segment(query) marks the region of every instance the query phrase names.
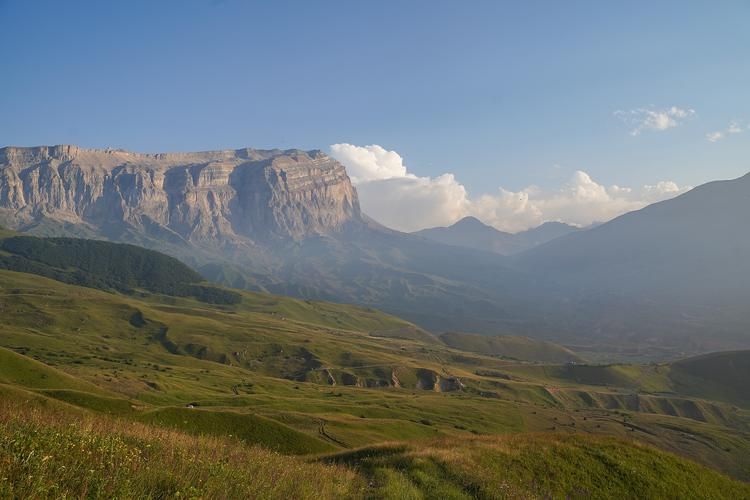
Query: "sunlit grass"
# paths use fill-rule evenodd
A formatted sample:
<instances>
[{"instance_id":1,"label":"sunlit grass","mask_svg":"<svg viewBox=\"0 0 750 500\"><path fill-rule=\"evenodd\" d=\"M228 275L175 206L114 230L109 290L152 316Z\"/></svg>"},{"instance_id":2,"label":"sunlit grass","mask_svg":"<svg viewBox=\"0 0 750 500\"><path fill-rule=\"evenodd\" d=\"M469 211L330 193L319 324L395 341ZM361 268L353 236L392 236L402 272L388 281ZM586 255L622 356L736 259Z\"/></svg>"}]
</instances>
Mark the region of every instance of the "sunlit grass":
<instances>
[{"instance_id":1,"label":"sunlit grass","mask_svg":"<svg viewBox=\"0 0 750 500\"><path fill-rule=\"evenodd\" d=\"M22 413L4 401L0 406L0 498L280 498L356 498L362 495L365 481L348 468L308 462L255 447L250 447L228 438L197 437L136 423L91 416L73 418L65 412L51 410L27 409Z\"/></svg>"}]
</instances>

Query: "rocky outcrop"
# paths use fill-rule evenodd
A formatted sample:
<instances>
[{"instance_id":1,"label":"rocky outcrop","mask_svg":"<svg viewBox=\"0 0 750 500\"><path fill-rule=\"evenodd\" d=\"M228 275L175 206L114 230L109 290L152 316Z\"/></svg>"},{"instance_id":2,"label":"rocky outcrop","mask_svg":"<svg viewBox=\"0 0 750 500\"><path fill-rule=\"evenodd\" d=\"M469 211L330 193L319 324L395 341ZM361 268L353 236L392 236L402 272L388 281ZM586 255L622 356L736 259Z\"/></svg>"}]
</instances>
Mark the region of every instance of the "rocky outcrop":
<instances>
[{"instance_id":1,"label":"rocky outcrop","mask_svg":"<svg viewBox=\"0 0 750 500\"><path fill-rule=\"evenodd\" d=\"M284 238L295 240L338 231L349 223L361 221L358 199L343 166L319 151L245 149L196 153L140 154L117 150L93 150L64 145L28 148L8 147L0 149L0 218L11 227L23 229L45 218L87 226L105 235L126 229L165 232L187 241L208 243L215 246L247 239L253 241Z\"/></svg>"}]
</instances>

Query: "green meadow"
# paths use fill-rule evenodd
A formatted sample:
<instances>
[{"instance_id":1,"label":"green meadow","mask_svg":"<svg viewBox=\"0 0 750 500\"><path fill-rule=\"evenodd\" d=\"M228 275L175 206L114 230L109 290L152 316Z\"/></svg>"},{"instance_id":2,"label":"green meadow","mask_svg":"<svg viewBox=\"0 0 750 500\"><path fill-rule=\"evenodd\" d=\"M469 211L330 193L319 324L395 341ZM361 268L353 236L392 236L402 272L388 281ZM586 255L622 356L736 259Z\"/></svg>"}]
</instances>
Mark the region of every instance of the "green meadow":
<instances>
[{"instance_id":1,"label":"green meadow","mask_svg":"<svg viewBox=\"0 0 750 500\"><path fill-rule=\"evenodd\" d=\"M518 338L498 338L490 343L463 333L440 339L407 322L372 309L237 291L237 299L216 304L203 294L174 296L158 290L81 286L33 274L1 270L0 285L0 497L75 497L454 498L493 498L634 497L647 490L655 497L750 498L750 401L745 383L750 352L723 353L670 363L642 365L593 364L561 346Z\"/></svg>"}]
</instances>

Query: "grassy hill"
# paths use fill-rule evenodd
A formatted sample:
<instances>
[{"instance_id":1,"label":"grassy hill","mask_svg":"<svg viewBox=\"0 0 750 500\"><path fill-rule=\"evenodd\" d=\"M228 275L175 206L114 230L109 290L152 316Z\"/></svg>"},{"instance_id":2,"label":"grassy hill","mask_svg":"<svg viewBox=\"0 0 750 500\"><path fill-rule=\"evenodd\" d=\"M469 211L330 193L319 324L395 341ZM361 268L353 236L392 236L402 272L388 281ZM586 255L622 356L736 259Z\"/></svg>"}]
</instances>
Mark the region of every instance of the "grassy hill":
<instances>
[{"instance_id":1,"label":"grassy hill","mask_svg":"<svg viewBox=\"0 0 750 500\"><path fill-rule=\"evenodd\" d=\"M125 293L73 285L26 273L0 270L0 400L18 427L23 412L44 423L61 413L90 419L91 427L71 431L70 443L83 438L117 448L123 440L122 453L138 453L173 465L153 476L126 468L138 479L125 485L123 475L88 477L92 489L111 495L157 496L163 483L173 492L195 487L206 496L224 496L224 485L204 477L216 466L218 476L236 482L238 495L258 490L261 480L236 469L234 459L266 461L290 472L268 496L328 497L387 496L391 488L429 496L433 465L421 470L419 451L442 458L452 445L460 456L470 457L476 447L493 456L493 436L542 433L532 448L560 441L560 454L570 445L598 448L610 445L591 436L616 438L626 461L633 442L644 443L698 462L739 479L750 480L750 413L723 401L709 400L698 390L709 385L678 385L671 365L624 365L542 364L452 348L405 321L368 308L237 291L238 302L217 305L196 299L150 292ZM368 462L347 455L371 456L386 442L400 442L386 472L370 471ZM21 465L0 456L0 462L20 467L14 485L0 484L0 496L9 491L17 496L29 491ZM72 476L59 476L52 468L43 470L39 484L58 484L77 495ZM63 428L46 432L33 420L27 423L40 435L39 452L55 457L52 436ZM443 477L464 493L479 496L485 487L469 474L464 480ZM192 463L184 450L209 445L224 451L199 455L200 463ZM605 470L592 465L590 477L570 476L586 490ZM507 464L497 457L471 464L503 472ZM289 483L319 474L319 491ZM83 457L56 457L54 464L83 467ZM10 453L13 429L9 424L0 432L7 440L0 453ZM288 455L328 456L302 461L290 456L270 455L254 446ZM647 455L671 468L668 456L646 448ZM329 479L337 473L351 479L350 487ZM541 489L536 496L555 495L555 489ZM513 486L529 491L520 478Z\"/></svg>"},{"instance_id":2,"label":"grassy hill","mask_svg":"<svg viewBox=\"0 0 750 500\"><path fill-rule=\"evenodd\" d=\"M0 498L229 498L362 498L367 485L354 471L344 467L311 462L244 444L234 439L191 435L176 431L87 413L76 413L63 406L49 406L40 401L17 399L9 401L0 398ZM16 406L23 403L24 410L21 414Z\"/></svg>"},{"instance_id":3,"label":"grassy hill","mask_svg":"<svg viewBox=\"0 0 750 500\"><path fill-rule=\"evenodd\" d=\"M200 275L176 259L157 252L131 245L92 240L71 238L41 238L0 233L0 268L43 276L67 283L107 290L116 290L122 292L131 292L138 289L179 296L194 296L208 302L221 303L231 303L239 300L239 296L232 291L199 283L204 280Z\"/></svg>"},{"instance_id":4,"label":"grassy hill","mask_svg":"<svg viewBox=\"0 0 750 500\"><path fill-rule=\"evenodd\" d=\"M669 376L673 383L675 390L708 399L719 399L750 409L750 351L744 351L718 352L682 360L672 363Z\"/></svg>"},{"instance_id":5,"label":"grassy hill","mask_svg":"<svg viewBox=\"0 0 750 500\"><path fill-rule=\"evenodd\" d=\"M376 496L386 498L434 498L457 499L488 498L657 498L743 498L750 495L750 485L728 481L726 477L685 460L649 447L612 439L538 434L501 437L475 437L461 440L450 438L415 444L390 444L343 453L330 458L327 462L354 466L365 473L377 489Z\"/></svg>"},{"instance_id":6,"label":"grassy hill","mask_svg":"<svg viewBox=\"0 0 750 500\"><path fill-rule=\"evenodd\" d=\"M101 394L103 392L95 385L71 376L62 371L4 348L0 348L0 383L19 386L32 389L53 390L71 390Z\"/></svg>"},{"instance_id":7,"label":"grassy hill","mask_svg":"<svg viewBox=\"0 0 750 500\"><path fill-rule=\"evenodd\" d=\"M21 396L12 401L0 397L0 462L3 472L0 482L0 493L3 497L240 498L362 499L367 498L440 498L461 499L484 498L643 498L748 498L750 486L700 465L648 446L619 439L557 434L530 434L506 436L475 436L467 438L435 438L418 442L394 442L306 459L302 459L248 446L233 436L216 437L190 434L76 410L64 405L46 405L43 401ZM16 411L19 401L25 412Z\"/></svg>"},{"instance_id":8,"label":"grassy hill","mask_svg":"<svg viewBox=\"0 0 750 500\"><path fill-rule=\"evenodd\" d=\"M449 332L440 335L440 339L447 345L454 348L472 352L522 360L555 363L578 362L583 360L572 351L562 346L549 342L531 339L526 337L510 336L495 336Z\"/></svg>"}]
</instances>

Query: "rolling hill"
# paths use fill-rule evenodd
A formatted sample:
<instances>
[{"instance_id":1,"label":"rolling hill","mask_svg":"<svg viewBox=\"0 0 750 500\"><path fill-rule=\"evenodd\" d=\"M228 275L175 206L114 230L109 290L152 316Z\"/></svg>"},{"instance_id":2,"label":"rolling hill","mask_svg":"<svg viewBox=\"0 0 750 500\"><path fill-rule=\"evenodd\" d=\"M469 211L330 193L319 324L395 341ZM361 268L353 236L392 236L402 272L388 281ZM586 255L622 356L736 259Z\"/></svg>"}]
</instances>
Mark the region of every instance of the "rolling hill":
<instances>
[{"instance_id":1,"label":"rolling hill","mask_svg":"<svg viewBox=\"0 0 750 500\"><path fill-rule=\"evenodd\" d=\"M518 337L498 335L489 336L474 334L448 332L440 335L440 339L447 345L454 348L466 351L521 360L554 363L579 362L583 359L567 348L550 342L540 341L524 337Z\"/></svg>"},{"instance_id":2,"label":"rolling hill","mask_svg":"<svg viewBox=\"0 0 750 500\"><path fill-rule=\"evenodd\" d=\"M750 407L750 386L744 382L750 380L750 351L735 351L712 353L677 361L671 364L671 370L669 375L677 391L708 399L716 399L730 402L745 407Z\"/></svg>"},{"instance_id":3,"label":"rolling hill","mask_svg":"<svg viewBox=\"0 0 750 500\"><path fill-rule=\"evenodd\" d=\"M426 439L436 441L424 449L440 456L444 440L513 433L540 432L536 446L569 436L571 446L589 447L596 455L607 443L586 437L592 435L640 442L686 457L741 479L750 479L750 417L745 404L706 399L700 391L707 383L686 386L673 383L671 365L626 365L542 364L548 355L573 355L559 347L525 341L508 343L535 361L519 361L450 347L405 321L373 309L237 291L240 300L230 304L214 304L196 299L140 290L136 293L79 286L26 273L0 270L0 344L4 370L0 372L0 402L23 402L25 408L37 408L29 425L56 412L107 420L93 426L147 436L175 436L176 443L205 439L230 440L232 447L260 446L288 454L331 453L341 471L356 471L363 484L428 492L431 473L418 467L409 473L384 463L384 471L370 474L368 462L338 457L387 442L400 442L399 449L412 450ZM490 454L496 445L490 437L469 447ZM665 456L649 450L648 455L668 467ZM614 453L630 456L627 442ZM39 452L52 445L40 437ZM570 480L585 485L590 480L577 477ZM259 453L232 448L234 454ZM467 336L462 340L482 341L482 337ZM412 461L411 451L398 460ZM173 472L186 466L177 461ZM373 456L369 450L356 456Z\"/></svg>"}]
</instances>

